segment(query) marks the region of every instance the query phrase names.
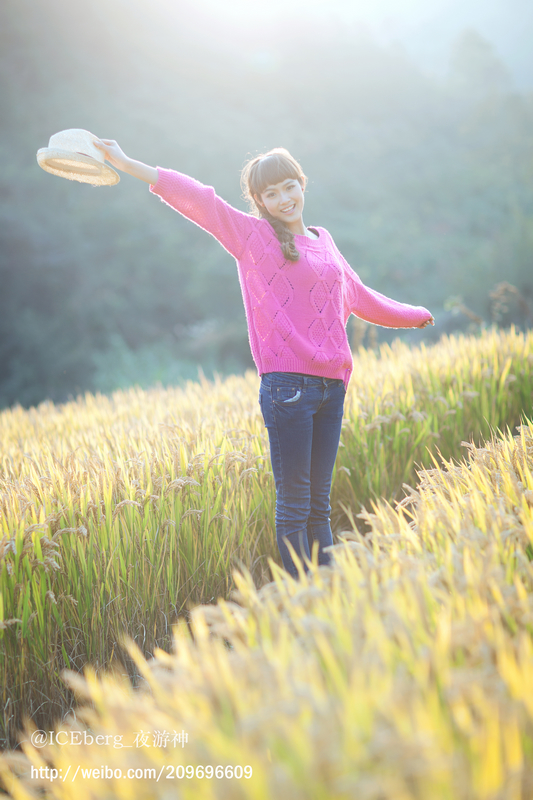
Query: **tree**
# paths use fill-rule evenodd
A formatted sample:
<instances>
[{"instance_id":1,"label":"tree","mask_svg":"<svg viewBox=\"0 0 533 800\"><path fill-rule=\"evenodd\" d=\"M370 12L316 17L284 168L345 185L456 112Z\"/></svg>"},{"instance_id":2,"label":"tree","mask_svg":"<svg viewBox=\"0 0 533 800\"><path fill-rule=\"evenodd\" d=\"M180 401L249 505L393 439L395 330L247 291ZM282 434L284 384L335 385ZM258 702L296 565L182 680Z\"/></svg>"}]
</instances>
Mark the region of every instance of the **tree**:
<instances>
[{"instance_id":1,"label":"tree","mask_svg":"<svg viewBox=\"0 0 533 800\"><path fill-rule=\"evenodd\" d=\"M495 52L493 46L476 31L468 28L457 40L452 50L450 75L452 86L461 92L468 95L481 96L497 92L497 93L510 89L510 76L505 66Z\"/></svg>"}]
</instances>

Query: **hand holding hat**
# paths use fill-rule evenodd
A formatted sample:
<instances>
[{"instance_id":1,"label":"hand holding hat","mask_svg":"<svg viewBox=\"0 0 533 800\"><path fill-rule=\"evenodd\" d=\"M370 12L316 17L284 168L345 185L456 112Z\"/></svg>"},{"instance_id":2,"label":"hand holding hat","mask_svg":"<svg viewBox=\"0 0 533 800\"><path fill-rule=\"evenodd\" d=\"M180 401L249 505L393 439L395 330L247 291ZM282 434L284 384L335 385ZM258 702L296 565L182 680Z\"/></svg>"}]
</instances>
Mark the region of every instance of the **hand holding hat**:
<instances>
[{"instance_id":1,"label":"hand holding hat","mask_svg":"<svg viewBox=\"0 0 533 800\"><path fill-rule=\"evenodd\" d=\"M95 139L94 144L108 161L119 170L125 171L129 160L121 148L115 140L103 139Z\"/></svg>"},{"instance_id":2,"label":"hand holding hat","mask_svg":"<svg viewBox=\"0 0 533 800\"><path fill-rule=\"evenodd\" d=\"M105 139L95 139L94 144L104 156L108 160L116 167L132 176L150 184L155 185L158 180L158 170L142 162L132 159L126 155L115 140Z\"/></svg>"},{"instance_id":3,"label":"hand holding hat","mask_svg":"<svg viewBox=\"0 0 533 800\"><path fill-rule=\"evenodd\" d=\"M70 129L54 134L50 139L48 148L42 148L37 153L37 160L40 166L46 171L64 178L90 184L94 186L114 185L120 181L118 173L105 162L105 153L96 145L101 141L88 131L81 129ZM118 149L125 159L125 156L117 145Z\"/></svg>"}]
</instances>

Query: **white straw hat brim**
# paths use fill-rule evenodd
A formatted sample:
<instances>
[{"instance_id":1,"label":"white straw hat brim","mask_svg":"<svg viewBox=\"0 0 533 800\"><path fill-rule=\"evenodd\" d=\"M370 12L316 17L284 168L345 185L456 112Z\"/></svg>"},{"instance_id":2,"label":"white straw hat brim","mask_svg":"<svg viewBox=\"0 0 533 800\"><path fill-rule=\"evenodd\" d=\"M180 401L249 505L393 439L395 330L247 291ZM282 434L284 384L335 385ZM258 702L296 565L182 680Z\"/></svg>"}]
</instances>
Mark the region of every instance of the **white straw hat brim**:
<instances>
[{"instance_id":1,"label":"white straw hat brim","mask_svg":"<svg viewBox=\"0 0 533 800\"><path fill-rule=\"evenodd\" d=\"M50 173L67 179L90 184L95 186L114 185L120 181L120 175L108 165L86 155L67 150L56 149L48 147L37 151L37 160L40 167Z\"/></svg>"}]
</instances>

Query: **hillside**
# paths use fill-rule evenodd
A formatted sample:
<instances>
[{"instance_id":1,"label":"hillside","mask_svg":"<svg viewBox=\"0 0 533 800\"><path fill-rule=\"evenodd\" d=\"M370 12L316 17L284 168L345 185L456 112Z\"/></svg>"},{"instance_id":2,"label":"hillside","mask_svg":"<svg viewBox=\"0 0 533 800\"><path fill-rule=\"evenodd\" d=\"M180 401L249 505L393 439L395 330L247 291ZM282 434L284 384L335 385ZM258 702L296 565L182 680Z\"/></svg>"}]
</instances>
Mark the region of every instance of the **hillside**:
<instances>
[{"instance_id":1,"label":"hillside","mask_svg":"<svg viewBox=\"0 0 533 800\"><path fill-rule=\"evenodd\" d=\"M242 373L252 365L234 260L209 236L150 196L147 187L124 175L116 188L96 190L48 175L37 167L35 154L57 130L78 126L117 140L133 158L183 171L213 186L222 197L243 210L238 175L247 156L283 144L299 158L309 179L305 222L326 226L353 268L368 285L398 300L427 306L437 319L436 330L401 334L412 345L476 323L459 310L465 307L487 324L515 324L524 329L532 325L533 173L531 93L515 89L495 46L478 32L459 33L449 53L451 64L445 75L429 73L394 43L380 42L353 20L289 15L282 26L268 14L251 34L248 17L218 16L201 4L94 2L87 8L62 0L5 0L0 9L0 36L3 113L0 119L0 408L19 402L27 408L45 399L61 402L83 391L109 391L130 386L175 385L196 377L199 362L207 375ZM375 329L379 341L391 341L399 332ZM495 295L503 282L517 288L506 293L501 304Z\"/></svg>"}]
</instances>

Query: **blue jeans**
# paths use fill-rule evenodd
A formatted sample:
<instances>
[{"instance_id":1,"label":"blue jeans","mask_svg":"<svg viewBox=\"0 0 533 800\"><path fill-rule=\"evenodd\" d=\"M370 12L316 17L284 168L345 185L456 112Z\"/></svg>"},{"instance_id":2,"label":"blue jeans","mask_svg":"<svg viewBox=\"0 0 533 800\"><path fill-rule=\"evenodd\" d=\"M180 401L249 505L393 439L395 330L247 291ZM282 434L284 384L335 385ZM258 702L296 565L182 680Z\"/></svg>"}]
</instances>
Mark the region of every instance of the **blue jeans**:
<instances>
[{"instance_id":1,"label":"blue jeans","mask_svg":"<svg viewBox=\"0 0 533 800\"><path fill-rule=\"evenodd\" d=\"M271 372L262 375L259 398L262 414L269 436L272 466L276 489L276 536L284 568L294 577L298 577L298 571L285 542L292 545L306 572L305 558L310 560L313 542L318 542L318 565L330 564L330 556L323 548L333 544L330 522L330 495L332 474L340 439L346 390L342 380L302 375L297 373Z\"/></svg>"}]
</instances>

